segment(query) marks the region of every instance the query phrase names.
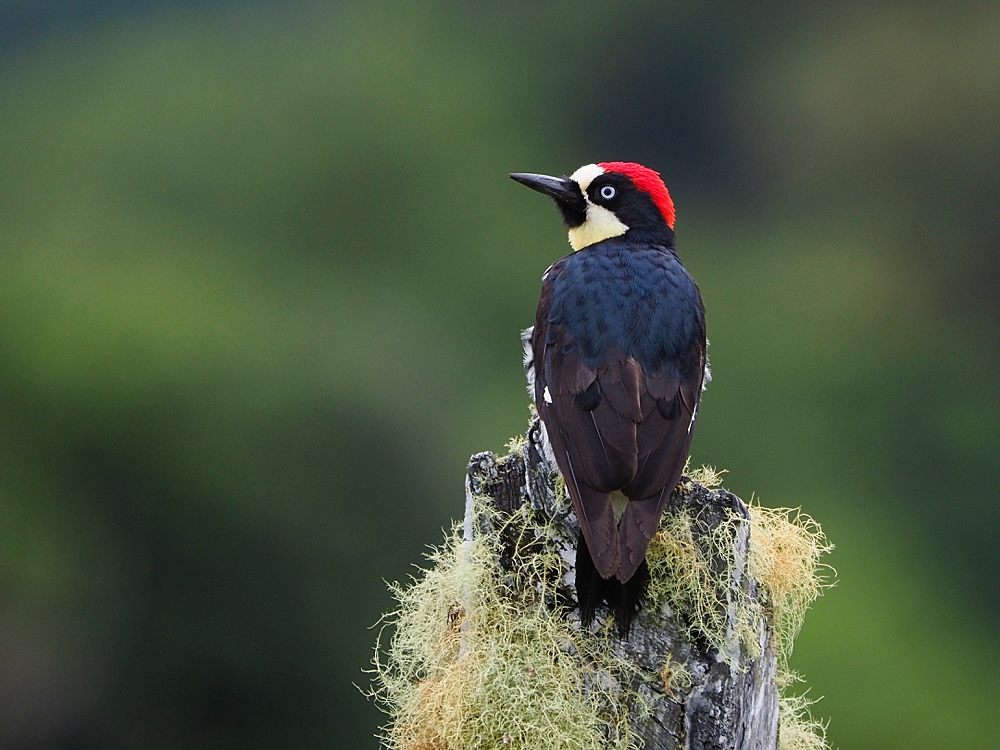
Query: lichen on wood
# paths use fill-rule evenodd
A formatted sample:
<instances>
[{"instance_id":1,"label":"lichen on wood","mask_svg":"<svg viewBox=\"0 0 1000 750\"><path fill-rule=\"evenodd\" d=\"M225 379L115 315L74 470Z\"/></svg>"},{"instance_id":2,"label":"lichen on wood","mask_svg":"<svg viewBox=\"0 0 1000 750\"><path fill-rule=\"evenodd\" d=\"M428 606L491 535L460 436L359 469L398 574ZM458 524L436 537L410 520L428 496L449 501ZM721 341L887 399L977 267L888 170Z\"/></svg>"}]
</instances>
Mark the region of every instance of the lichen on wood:
<instances>
[{"instance_id":1,"label":"lichen on wood","mask_svg":"<svg viewBox=\"0 0 1000 750\"><path fill-rule=\"evenodd\" d=\"M386 618L388 641L376 648L374 693L391 717L382 740L392 750L470 750L490 748L700 750L731 748L754 750L825 748L820 725L809 717L807 701L779 696L779 688L788 682L786 659L806 608L825 585L819 556L830 549L817 524L804 517L748 505L718 486L718 472L693 472L677 488L648 554L651 573L650 594L627 639L622 640L602 607L590 628L583 628L574 609L574 563L579 526L552 467L528 432L528 441L512 441L505 457L482 452L470 459L465 519L429 557L430 566L407 586L393 586L399 608Z\"/></svg>"}]
</instances>

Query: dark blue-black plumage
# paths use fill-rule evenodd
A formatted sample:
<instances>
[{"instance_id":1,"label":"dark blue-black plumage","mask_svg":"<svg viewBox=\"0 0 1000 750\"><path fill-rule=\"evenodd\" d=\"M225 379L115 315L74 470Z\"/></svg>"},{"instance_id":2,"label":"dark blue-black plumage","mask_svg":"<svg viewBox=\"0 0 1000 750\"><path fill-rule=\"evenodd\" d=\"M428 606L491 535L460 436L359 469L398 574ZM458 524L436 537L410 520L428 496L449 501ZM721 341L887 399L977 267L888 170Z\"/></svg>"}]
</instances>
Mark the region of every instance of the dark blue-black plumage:
<instances>
[{"instance_id":1,"label":"dark blue-black plumage","mask_svg":"<svg viewBox=\"0 0 1000 750\"><path fill-rule=\"evenodd\" d=\"M672 249L654 244L636 245L632 239L612 238L583 249L558 261L547 271L545 282L549 292L546 314L547 343L553 343L560 326L571 336L585 366L596 367L604 363L610 354L620 349L637 360L646 372L657 372L665 367L676 371L688 355L692 344L704 336L704 314L698 289Z\"/></svg>"},{"instance_id":2,"label":"dark blue-black plumage","mask_svg":"<svg viewBox=\"0 0 1000 750\"><path fill-rule=\"evenodd\" d=\"M621 234L597 241L554 263L545 273L530 346L534 370L534 399L554 455L580 521L582 533L577 555L577 592L582 620L588 624L602 599L614 611L620 631L625 634L643 598L648 578L644 556L687 458L706 369L705 314L698 288L675 254L673 228L648 195L619 173L601 175L584 190L571 179L517 174L515 179L555 198L570 229L575 213L564 208L584 202L588 213L608 207L626 228ZM600 207L595 202L602 186L615 186L613 197ZM625 503L617 512L613 497Z\"/></svg>"}]
</instances>

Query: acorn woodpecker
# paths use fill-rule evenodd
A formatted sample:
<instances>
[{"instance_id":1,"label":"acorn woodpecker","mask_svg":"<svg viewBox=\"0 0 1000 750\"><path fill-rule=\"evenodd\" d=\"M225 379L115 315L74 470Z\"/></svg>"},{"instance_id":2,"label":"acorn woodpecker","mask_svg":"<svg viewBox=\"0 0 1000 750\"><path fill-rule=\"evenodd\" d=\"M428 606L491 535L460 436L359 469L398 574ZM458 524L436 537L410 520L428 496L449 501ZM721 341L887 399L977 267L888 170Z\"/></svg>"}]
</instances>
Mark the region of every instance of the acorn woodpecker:
<instances>
[{"instance_id":1,"label":"acorn woodpecker","mask_svg":"<svg viewBox=\"0 0 1000 750\"><path fill-rule=\"evenodd\" d=\"M633 617L640 607L650 578L644 555L687 459L707 367L705 313L699 290L675 253L674 204L658 173L633 162L587 164L566 178L515 172L510 178L552 198L560 211L574 252L556 262L544 273L534 328L524 333L529 385L552 455L565 482L581 527L576 562L577 599L582 623L589 625L601 600L613 611L620 634L627 637Z\"/></svg>"}]
</instances>

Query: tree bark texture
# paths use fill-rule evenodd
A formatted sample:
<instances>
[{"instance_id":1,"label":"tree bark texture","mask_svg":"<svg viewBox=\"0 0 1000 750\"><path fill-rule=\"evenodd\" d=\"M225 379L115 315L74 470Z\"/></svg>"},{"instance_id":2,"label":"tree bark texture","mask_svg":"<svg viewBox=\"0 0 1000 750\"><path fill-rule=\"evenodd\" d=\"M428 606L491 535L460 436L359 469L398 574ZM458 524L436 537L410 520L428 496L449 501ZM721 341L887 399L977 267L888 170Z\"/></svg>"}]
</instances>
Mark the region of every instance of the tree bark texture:
<instances>
[{"instance_id":1,"label":"tree bark texture","mask_svg":"<svg viewBox=\"0 0 1000 750\"><path fill-rule=\"evenodd\" d=\"M638 669L639 678L630 687L631 693L641 695L652 710L638 712L633 728L647 750L775 750L778 731L778 691L774 683L776 666L769 623L762 621L758 630L758 655L751 655L735 635L721 647L710 645L698 636L689 637L685 612L673 612L667 604L646 605L638 615L626 640L613 637L613 648ZM501 459L488 452L471 456L467 479L466 539L481 533L483 523L504 522L513 536L520 533L516 525L526 506L552 530L532 543L552 546L569 563L565 584L568 619L576 618L572 577L579 524L569 502L555 491L556 470L539 447L537 422L523 448ZM735 602L746 596L757 597L757 583L747 575L746 564L749 541L749 513L743 502L732 493L682 481L664 512L670 513L685 509L697 522L692 532L696 543L727 517L733 530L728 560L717 561L729 568L729 591L718 592L720 601L733 603L725 618L735 619ZM474 497L495 507L496 517L487 521L473 517ZM495 564L502 570L510 570L513 557L501 551ZM594 631L602 629L607 610L599 606ZM671 673L684 676L683 680L671 679ZM732 525L732 513L739 520Z\"/></svg>"}]
</instances>

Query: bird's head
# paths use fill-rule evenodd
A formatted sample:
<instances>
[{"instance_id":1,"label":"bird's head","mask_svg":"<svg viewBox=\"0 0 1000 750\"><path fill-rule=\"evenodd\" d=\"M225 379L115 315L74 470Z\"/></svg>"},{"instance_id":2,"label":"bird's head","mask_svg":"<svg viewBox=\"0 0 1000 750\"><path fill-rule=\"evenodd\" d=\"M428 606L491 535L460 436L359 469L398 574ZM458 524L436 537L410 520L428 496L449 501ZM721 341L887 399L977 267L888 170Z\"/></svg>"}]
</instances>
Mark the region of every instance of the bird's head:
<instances>
[{"instance_id":1,"label":"bird's head","mask_svg":"<svg viewBox=\"0 0 1000 750\"><path fill-rule=\"evenodd\" d=\"M527 173L511 173L510 178L554 199L568 228L569 241L575 251L604 240L630 233L661 241L672 247L675 214L673 202L658 173L644 166L630 162L603 162L580 167L569 177L556 177Z\"/></svg>"}]
</instances>

